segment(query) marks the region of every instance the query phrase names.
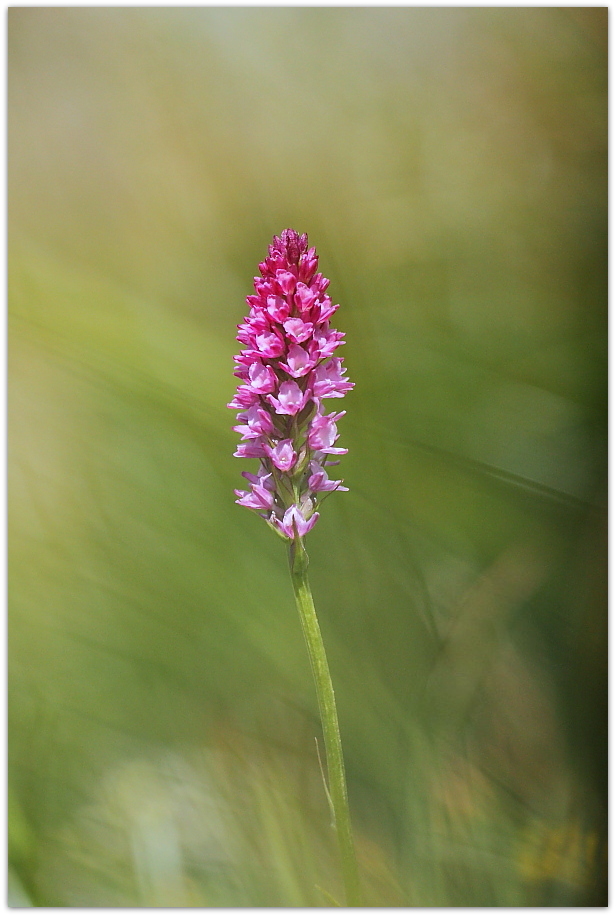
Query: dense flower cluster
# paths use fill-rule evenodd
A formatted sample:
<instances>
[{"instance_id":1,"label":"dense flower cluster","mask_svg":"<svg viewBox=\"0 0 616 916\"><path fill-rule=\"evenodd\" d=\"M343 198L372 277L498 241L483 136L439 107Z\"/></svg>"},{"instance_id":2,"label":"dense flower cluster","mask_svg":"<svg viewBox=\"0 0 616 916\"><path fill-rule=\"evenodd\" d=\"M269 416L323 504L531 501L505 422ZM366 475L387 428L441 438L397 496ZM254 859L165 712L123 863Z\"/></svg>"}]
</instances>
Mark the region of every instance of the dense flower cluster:
<instances>
[{"instance_id":1,"label":"dense flower cluster","mask_svg":"<svg viewBox=\"0 0 616 916\"><path fill-rule=\"evenodd\" d=\"M303 537L314 525L319 515L317 508L324 496L335 489L346 490L341 481L329 479L326 467L339 463L330 457L345 454L348 450L334 446L338 436L336 423L346 412L326 413L322 402L328 398L340 398L354 386L344 375L342 359L334 356L344 334L330 328L329 319L338 307L325 292L330 282L317 271L318 259L314 248L308 248L307 236L288 229L274 238L267 257L259 266L261 276L254 279L255 294L246 297L251 311L239 328L237 339L245 347L236 358L235 375L242 381L229 408L240 410L234 429L243 437L234 456L261 459L257 474L242 473L252 486L249 491L236 490L238 504L255 510L286 538Z\"/></svg>"}]
</instances>

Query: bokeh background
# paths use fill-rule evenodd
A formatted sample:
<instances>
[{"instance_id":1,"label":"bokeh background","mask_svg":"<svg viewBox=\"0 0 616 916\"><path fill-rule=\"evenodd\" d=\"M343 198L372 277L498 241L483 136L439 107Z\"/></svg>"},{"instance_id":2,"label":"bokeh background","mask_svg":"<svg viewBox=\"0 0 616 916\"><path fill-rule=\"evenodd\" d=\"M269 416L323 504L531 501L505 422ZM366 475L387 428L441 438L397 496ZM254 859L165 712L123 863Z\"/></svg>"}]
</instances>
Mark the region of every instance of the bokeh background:
<instances>
[{"instance_id":1,"label":"bokeh background","mask_svg":"<svg viewBox=\"0 0 616 916\"><path fill-rule=\"evenodd\" d=\"M603 905L606 901L606 279L607 10L603 8L11 8L9 15L9 287L10 897L15 906L328 906L343 895L316 750L319 716L282 545L260 520L232 502L247 463L233 458L234 332L270 238L287 226L308 232L332 286L353 390L340 429L348 494L333 495L309 539L312 583L337 692L354 824L367 903L373 906L508 906Z\"/></svg>"}]
</instances>

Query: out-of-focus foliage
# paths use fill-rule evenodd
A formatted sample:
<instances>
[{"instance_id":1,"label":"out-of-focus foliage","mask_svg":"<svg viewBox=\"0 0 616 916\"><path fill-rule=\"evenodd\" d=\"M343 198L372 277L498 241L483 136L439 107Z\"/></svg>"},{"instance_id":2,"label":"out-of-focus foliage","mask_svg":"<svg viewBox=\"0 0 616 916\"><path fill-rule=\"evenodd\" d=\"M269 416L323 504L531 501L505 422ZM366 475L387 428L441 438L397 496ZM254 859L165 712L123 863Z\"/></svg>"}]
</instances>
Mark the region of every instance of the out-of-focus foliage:
<instances>
[{"instance_id":1,"label":"out-of-focus foliage","mask_svg":"<svg viewBox=\"0 0 616 916\"><path fill-rule=\"evenodd\" d=\"M232 458L232 355L253 273L273 234L288 226L308 232L340 308L336 321L347 333L346 362L355 385L341 426L347 494L333 495L309 541L312 582L338 696L352 810L367 901L376 906L604 905L606 732L605 517L607 10L586 8L12 8L9 13L10 894L16 906L327 906L341 895L334 844L314 741L319 732L316 702L281 545L262 522L232 503L245 463Z\"/></svg>"}]
</instances>

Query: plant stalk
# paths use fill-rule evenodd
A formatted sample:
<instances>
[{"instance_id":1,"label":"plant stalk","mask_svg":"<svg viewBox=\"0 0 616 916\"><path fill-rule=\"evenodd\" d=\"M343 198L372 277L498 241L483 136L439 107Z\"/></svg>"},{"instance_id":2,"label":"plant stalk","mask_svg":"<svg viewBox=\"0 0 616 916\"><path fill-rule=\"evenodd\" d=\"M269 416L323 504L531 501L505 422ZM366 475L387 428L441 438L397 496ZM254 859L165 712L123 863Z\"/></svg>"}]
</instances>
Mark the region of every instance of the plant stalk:
<instances>
[{"instance_id":1,"label":"plant stalk","mask_svg":"<svg viewBox=\"0 0 616 916\"><path fill-rule=\"evenodd\" d=\"M308 558L302 539L297 537L291 544L289 550L289 560L292 583L315 682L325 746L330 796L338 842L347 906L352 907L362 907L358 870L351 825L343 757L334 692L321 633L308 580L307 570Z\"/></svg>"}]
</instances>

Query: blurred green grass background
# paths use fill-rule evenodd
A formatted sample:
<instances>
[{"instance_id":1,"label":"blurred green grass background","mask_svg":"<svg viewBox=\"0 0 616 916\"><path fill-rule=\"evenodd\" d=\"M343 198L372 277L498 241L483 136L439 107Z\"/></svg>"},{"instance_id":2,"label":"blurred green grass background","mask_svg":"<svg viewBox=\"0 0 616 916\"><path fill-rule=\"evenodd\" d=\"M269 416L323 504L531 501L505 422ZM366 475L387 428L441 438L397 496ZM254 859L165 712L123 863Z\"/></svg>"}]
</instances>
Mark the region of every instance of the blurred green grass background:
<instances>
[{"instance_id":1,"label":"blurred green grass background","mask_svg":"<svg viewBox=\"0 0 616 916\"><path fill-rule=\"evenodd\" d=\"M354 823L367 903L372 906L538 906L606 904L606 747L607 9L573 8L13 8L9 10L9 893L15 906L327 906L342 893L314 741L319 732L316 702L281 545L264 524L232 502L246 463L234 459L232 354L253 276L273 234L291 225L316 244L347 339L344 355L355 386L341 427L347 494L332 497L309 541L312 583L336 687Z\"/></svg>"}]
</instances>

